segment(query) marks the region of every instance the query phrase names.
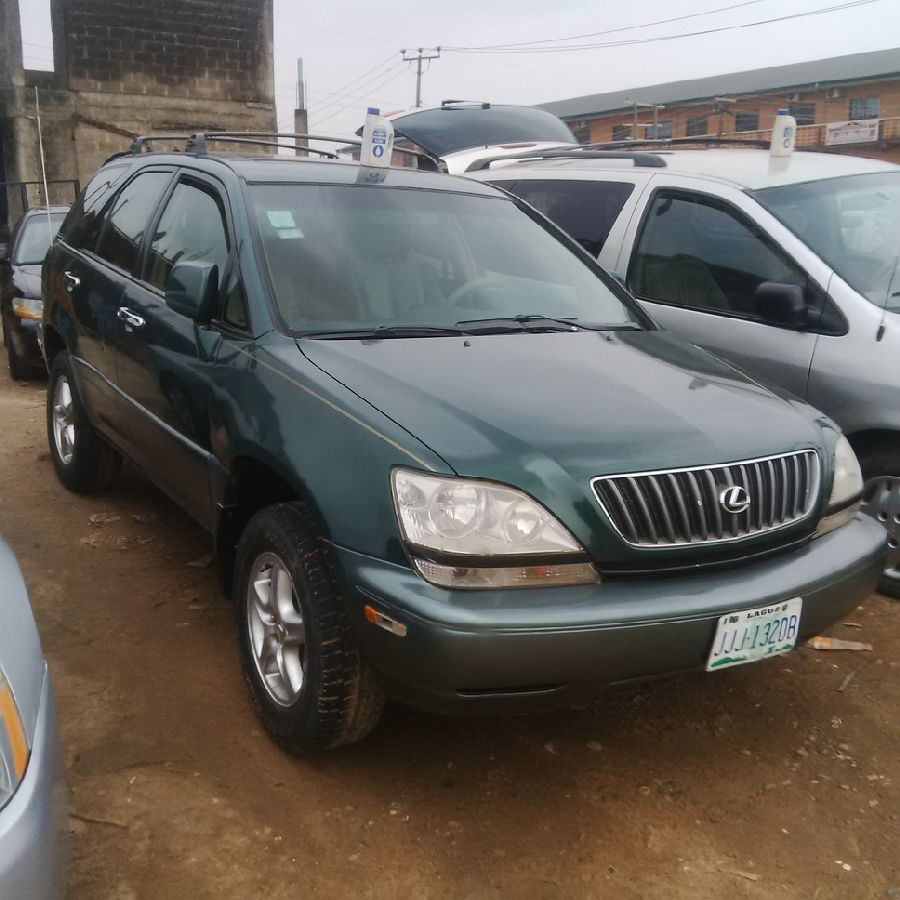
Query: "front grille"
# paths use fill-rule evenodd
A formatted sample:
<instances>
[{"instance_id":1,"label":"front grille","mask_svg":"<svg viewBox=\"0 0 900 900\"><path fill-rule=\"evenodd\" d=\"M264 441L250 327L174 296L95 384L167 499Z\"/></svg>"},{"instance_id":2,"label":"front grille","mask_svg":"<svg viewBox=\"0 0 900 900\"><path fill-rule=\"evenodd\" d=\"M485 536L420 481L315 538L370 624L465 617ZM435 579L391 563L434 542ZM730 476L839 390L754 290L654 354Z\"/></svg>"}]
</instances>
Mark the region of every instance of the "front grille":
<instances>
[{"instance_id":1,"label":"front grille","mask_svg":"<svg viewBox=\"0 0 900 900\"><path fill-rule=\"evenodd\" d=\"M726 542L783 528L806 517L815 505L820 485L819 455L811 449L764 458L722 465L628 474L594 478L591 484L602 507L626 542L636 547L663 547ZM750 501L747 510L737 513L727 511L720 498L733 486L745 488Z\"/></svg>"}]
</instances>

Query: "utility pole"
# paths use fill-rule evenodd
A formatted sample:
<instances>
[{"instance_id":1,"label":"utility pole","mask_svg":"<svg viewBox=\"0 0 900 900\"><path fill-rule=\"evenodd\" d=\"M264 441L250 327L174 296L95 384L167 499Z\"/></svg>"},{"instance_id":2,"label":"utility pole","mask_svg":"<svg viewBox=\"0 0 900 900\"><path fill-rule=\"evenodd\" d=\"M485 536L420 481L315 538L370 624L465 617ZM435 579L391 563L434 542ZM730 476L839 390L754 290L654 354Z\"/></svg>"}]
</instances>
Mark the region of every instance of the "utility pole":
<instances>
[{"instance_id":1,"label":"utility pole","mask_svg":"<svg viewBox=\"0 0 900 900\"><path fill-rule=\"evenodd\" d=\"M416 83L416 96L415 107L418 108L422 106L421 93L421 83L423 72L423 62L439 58L440 56L441 46L433 48L419 48L415 51L405 49L401 50L403 61L417 62Z\"/></svg>"}]
</instances>

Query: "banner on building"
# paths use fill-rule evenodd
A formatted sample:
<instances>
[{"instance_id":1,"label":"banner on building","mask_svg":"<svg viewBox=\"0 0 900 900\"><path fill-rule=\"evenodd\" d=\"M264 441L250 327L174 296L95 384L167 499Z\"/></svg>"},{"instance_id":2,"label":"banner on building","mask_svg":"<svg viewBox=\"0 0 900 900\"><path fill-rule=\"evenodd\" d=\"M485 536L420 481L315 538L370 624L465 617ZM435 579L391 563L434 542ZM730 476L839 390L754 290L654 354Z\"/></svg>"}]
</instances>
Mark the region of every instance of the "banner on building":
<instances>
[{"instance_id":1,"label":"banner on building","mask_svg":"<svg viewBox=\"0 0 900 900\"><path fill-rule=\"evenodd\" d=\"M827 123L826 128L825 145L834 145L875 142L879 139L879 119L874 119Z\"/></svg>"}]
</instances>

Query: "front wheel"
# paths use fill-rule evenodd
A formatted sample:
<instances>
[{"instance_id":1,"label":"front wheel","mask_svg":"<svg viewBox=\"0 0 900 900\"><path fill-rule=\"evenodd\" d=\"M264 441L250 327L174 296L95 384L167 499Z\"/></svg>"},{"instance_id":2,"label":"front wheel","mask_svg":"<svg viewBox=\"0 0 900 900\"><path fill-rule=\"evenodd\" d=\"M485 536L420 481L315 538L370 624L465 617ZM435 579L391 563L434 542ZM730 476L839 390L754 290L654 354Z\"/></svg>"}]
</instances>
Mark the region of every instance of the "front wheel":
<instances>
[{"instance_id":1,"label":"front wheel","mask_svg":"<svg viewBox=\"0 0 900 900\"><path fill-rule=\"evenodd\" d=\"M315 523L302 503L285 503L265 508L251 519L240 538L235 569L235 610L240 652L244 675L257 711L268 733L288 751L299 754L325 750L362 739L376 726L384 706L384 695L359 652L343 602L324 553Z\"/></svg>"},{"instance_id":2,"label":"front wheel","mask_svg":"<svg viewBox=\"0 0 900 900\"><path fill-rule=\"evenodd\" d=\"M47 391L47 429L50 454L57 475L65 487L78 494L104 489L114 480L121 466L121 456L103 440L90 423L82 405L72 373L71 364L67 353L63 351L55 356L51 363Z\"/></svg>"},{"instance_id":3,"label":"front wheel","mask_svg":"<svg viewBox=\"0 0 900 900\"><path fill-rule=\"evenodd\" d=\"M886 566L878 586L878 592L900 600L900 447L889 445L879 445L862 452L859 457L864 481L862 509L885 526L888 532L889 553Z\"/></svg>"}]
</instances>

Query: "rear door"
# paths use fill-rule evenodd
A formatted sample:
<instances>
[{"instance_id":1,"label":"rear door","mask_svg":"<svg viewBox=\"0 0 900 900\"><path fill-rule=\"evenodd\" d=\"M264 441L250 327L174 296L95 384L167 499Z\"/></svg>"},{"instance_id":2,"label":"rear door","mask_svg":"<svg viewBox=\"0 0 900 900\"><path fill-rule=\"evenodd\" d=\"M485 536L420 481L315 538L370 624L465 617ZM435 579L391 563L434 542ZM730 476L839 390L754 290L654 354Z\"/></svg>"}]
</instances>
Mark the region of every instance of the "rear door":
<instances>
[{"instance_id":1,"label":"rear door","mask_svg":"<svg viewBox=\"0 0 900 900\"><path fill-rule=\"evenodd\" d=\"M209 526L212 513L209 488L210 436L209 410L212 372L219 334L215 329L198 326L191 320L173 311L165 302L165 290L172 267L176 262L201 261L216 264L221 286L226 279L232 243L224 191L216 180L198 173L183 171L175 182L151 228L141 275L127 283L119 305L124 324L119 334L119 385L125 398L133 459L198 521ZM240 292L240 286L232 277L220 291L224 304L228 293Z\"/></svg>"},{"instance_id":2,"label":"rear door","mask_svg":"<svg viewBox=\"0 0 900 900\"><path fill-rule=\"evenodd\" d=\"M733 362L738 367L781 386L803 399L807 396L809 371L817 339L815 324L827 297L818 282L746 208L755 203L736 190L730 200L697 190L694 183L659 185L649 192L641 213L633 218L619 264L627 273L627 285L659 323L683 338ZM808 327L789 327L764 320L755 309L754 291L764 280L802 285L810 312ZM784 230L773 218L769 227L780 232ZM827 284L827 272L821 272L822 283Z\"/></svg>"}]
</instances>

